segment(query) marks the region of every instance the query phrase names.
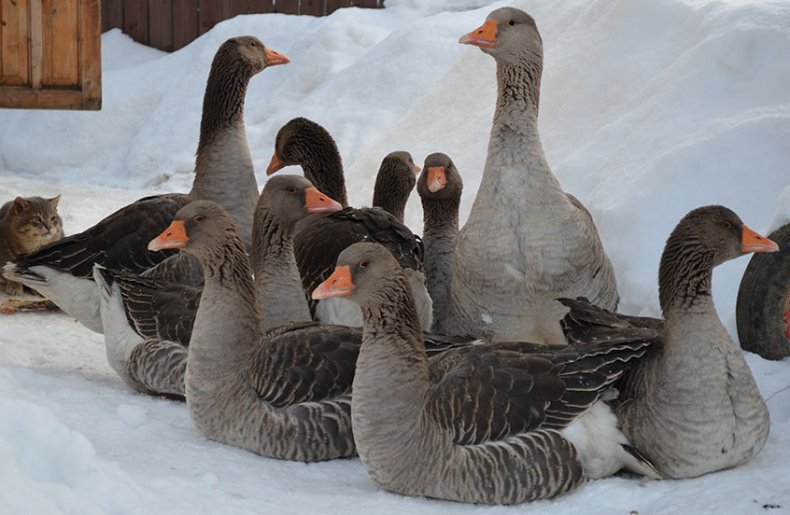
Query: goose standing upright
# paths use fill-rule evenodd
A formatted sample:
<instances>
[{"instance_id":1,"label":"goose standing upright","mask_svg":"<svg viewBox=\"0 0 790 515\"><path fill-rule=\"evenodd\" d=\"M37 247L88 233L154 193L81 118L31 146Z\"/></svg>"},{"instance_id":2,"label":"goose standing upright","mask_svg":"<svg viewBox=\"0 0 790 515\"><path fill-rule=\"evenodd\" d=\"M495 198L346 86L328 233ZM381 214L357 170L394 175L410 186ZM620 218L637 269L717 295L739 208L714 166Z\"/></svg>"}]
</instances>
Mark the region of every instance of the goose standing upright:
<instances>
[{"instance_id":1,"label":"goose standing upright","mask_svg":"<svg viewBox=\"0 0 790 515\"><path fill-rule=\"evenodd\" d=\"M94 263L116 270L126 269L140 274L156 266L173 254L147 252L144 245L167 225L177 211L192 200L207 199L215 201L227 208L241 228L244 242L251 245L253 211L259 194L247 143L243 117L244 101L249 80L267 67L290 62L286 57L268 48L254 36L240 36L225 41L215 55L205 89L200 135L195 166L195 177L190 194L168 194L144 198L122 208L81 233L59 240L5 267L4 275L40 292L85 326L97 332L102 333L99 293L92 278ZM178 259L179 265L157 267L153 273L179 280L200 281L200 268L195 261Z\"/></svg>"},{"instance_id":2,"label":"goose standing upright","mask_svg":"<svg viewBox=\"0 0 790 515\"><path fill-rule=\"evenodd\" d=\"M426 284L433 303L433 331L444 334L456 334L458 330L456 317L452 302L453 259L458 235L458 226L459 210L463 186L462 178L450 157L442 153L433 153L426 157L423 168L417 183L417 189L422 201L424 223L423 227L424 261Z\"/></svg>"},{"instance_id":3,"label":"goose standing upright","mask_svg":"<svg viewBox=\"0 0 790 515\"><path fill-rule=\"evenodd\" d=\"M461 43L476 45L496 60L498 93L483 176L468 219L459 235L453 273L454 298L459 310L458 321L462 332L499 340L521 340L562 344L563 336L559 321L567 310L555 298L585 296L595 303L609 309L617 308L618 296L614 273L591 216L576 199L565 194L545 159L538 129L538 114L543 55L542 41L533 18L521 10L507 7L492 11L481 27L460 38Z\"/></svg>"},{"instance_id":4,"label":"goose standing upright","mask_svg":"<svg viewBox=\"0 0 790 515\"><path fill-rule=\"evenodd\" d=\"M325 216L311 217L299 223L294 241L294 250L307 297L314 288L330 274L340 252L353 243L360 241L373 241L385 245L406 269L418 306L423 326L429 330L432 324L432 305L425 283L423 267L423 248L421 240L394 215L381 208L348 208L347 197L341 157L334 140L324 127L306 118L294 118L278 131L274 152L266 173L273 174L285 166L296 164L301 166L306 177L322 191L339 201L347 209ZM417 171L409 154L388 155L382 163L376 183L380 188L373 198L396 211L401 211L415 182L397 178L393 181L386 179L390 169L406 156L413 173ZM329 323L358 327L362 325L361 311L355 304L342 299L327 299L311 306L317 320Z\"/></svg>"},{"instance_id":5,"label":"goose standing upright","mask_svg":"<svg viewBox=\"0 0 790 515\"><path fill-rule=\"evenodd\" d=\"M633 361L643 355L651 344L648 340L569 347L514 343L469 346L428 361L413 299L402 269L388 251L376 243L357 243L342 251L333 274L313 292L316 298L344 296L360 304L364 315L363 338L353 382L351 413L357 450L366 469L383 488L399 493L486 504L510 504L555 496L571 490L587 478L603 477L625 466L655 476L655 471L617 430L615 417L601 398Z\"/></svg>"},{"instance_id":6,"label":"goose standing upright","mask_svg":"<svg viewBox=\"0 0 790 515\"><path fill-rule=\"evenodd\" d=\"M746 227L737 215L723 206L706 206L691 211L680 221L667 240L659 267L659 295L664 321L614 314L593 305L583 299L562 299L571 309L562 322L569 341L582 345L611 341L628 342L638 333L641 339L650 331L659 342L631 371L619 388L621 392L616 411L622 430L635 445L644 451L663 476L670 478L693 477L745 463L759 453L767 439L770 425L769 413L741 350L732 339L717 315L711 293L712 271L719 264L751 252L776 252L777 244Z\"/></svg>"}]
</instances>

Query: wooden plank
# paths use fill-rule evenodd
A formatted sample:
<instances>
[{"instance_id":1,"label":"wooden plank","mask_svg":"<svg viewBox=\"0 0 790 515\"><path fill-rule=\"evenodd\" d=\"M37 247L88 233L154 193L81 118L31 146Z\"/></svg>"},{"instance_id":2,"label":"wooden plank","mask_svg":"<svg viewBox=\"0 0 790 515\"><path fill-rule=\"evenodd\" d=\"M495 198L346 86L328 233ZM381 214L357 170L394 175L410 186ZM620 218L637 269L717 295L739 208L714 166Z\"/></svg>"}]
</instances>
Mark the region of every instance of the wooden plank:
<instances>
[{"instance_id":1,"label":"wooden plank","mask_svg":"<svg viewBox=\"0 0 790 515\"><path fill-rule=\"evenodd\" d=\"M288 14L299 14L299 0L276 0L275 3L273 12Z\"/></svg>"},{"instance_id":2,"label":"wooden plank","mask_svg":"<svg viewBox=\"0 0 790 515\"><path fill-rule=\"evenodd\" d=\"M198 37L198 0L173 0L173 49L176 50L185 46Z\"/></svg>"},{"instance_id":3,"label":"wooden plank","mask_svg":"<svg viewBox=\"0 0 790 515\"><path fill-rule=\"evenodd\" d=\"M102 21L101 31L104 32L113 28L123 28L123 4L122 0L102 0L101 9Z\"/></svg>"},{"instance_id":4,"label":"wooden plank","mask_svg":"<svg viewBox=\"0 0 790 515\"><path fill-rule=\"evenodd\" d=\"M79 89L32 89L21 86L4 86L0 88L0 107L21 108L52 109L80 109L82 105L82 91Z\"/></svg>"},{"instance_id":5,"label":"wooden plank","mask_svg":"<svg viewBox=\"0 0 790 515\"><path fill-rule=\"evenodd\" d=\"M229 19L241 14L246 14L250 13L250 4L249 0L226 0L223 3L223 19Z\"/></svg>"},{"instance_id":6,"label":"wooden plank","mask_svg":"<svg viewBox=\"0 0 790 515\"><path fill-rule=\"evenodd\" d=\"M351 0L326 0L326 15L328 15L342 7L347 7L351 5Z\"/></svg>"},{"instance_id":7,"label":"wooden plank","mask_svg":"<svg viewBox=\"0 0 790 515\"><path fill-rule=\"evenodd\" d=\"M223 3L219 0L198 0L198 33L202 35L213 27L217 23L223 19Z\"/></svg>"},{"instance_id":8,"label":"wooden plank","mask_svg":"<svg viewBox=\"0 0 790 515\"><path fill-rule=\"evenodd\" d=\"M42 22L43 26L42 43L43 47L42 84L54 86L75 86L79 84L79 53L78 42L79 36L78 25L78 0L42 0Z\"/></svg>"},{"instance_id":9,"label":"wooden plank","mask_svg":"<svg viewBox=\"0 0 790 515\"><path fill-rule=\"evenodd\" d=\"M148 8L149 16L149 46L170 52L174 50L173 42L174 38L173 11L173 0L149 0Z\"/></svg>"},{"instance_id":10,"label":"wooden plank","mask_svg":"<svg viewBox=\"0 0 790 515\"><path fill-rule=\"evenodd\" d=\"M30 83L32 88L37 89L41 87L43 76L43 63L44 59L43 50L43 21L42 6L41 2L36 1L32 1L30 5Z\"/></svg>"},{"instance_id":11,"label":"wooden plank","mask_svg":"<svg viewBox=\"0 0 790 515\"><path fill-rule=\"evenodd\" d=\"M325 13L324 4L324 0L301 0L299 4L299 14L304 15L323 16Z\"/></svg>"},{"instance_id":12,"label":"wooden plank","mask_svg":"<svg viewBox=\"0 0 790 515\"><path fill-rule=\"evenodd\" d=\"M274 0L249 0L249 13L269 13L274 12Z\"/></svg>"},{"instance_id":13,"label":"wooden plank","mask_svg":"<svg viewBox=\"0 0 790 515\"><path fill-rule=\"evenodd\" d=\"M149 43L148 16L148 0L125 0L123 3L123 32L127 34L138 42L146 45Z\"/></svg>"},{"instance_id":14,"label":"wooden plank","mask_svg":"<svg viewBox=\"0 0 790 515\"><path fill-rule=\"evenodd\" d=\"M0 5L0 84L27 84L30 78L29 71L29 47L28 43L29 31L29 21L28 0L1 0Z\"/></svg>"},{"instance_id":15,"label":"wooden plank","mask_svg":"<svg viewBox=\"0 0 790 515\"><path fill-rule=\"evenodd\" d=\"M79 56L81 74L80 78L81 86L81 110L100 110L102 100L101 77L101 7L100 0L81 0L79 14L80 49Z\"/></svg>"}]
</instances>

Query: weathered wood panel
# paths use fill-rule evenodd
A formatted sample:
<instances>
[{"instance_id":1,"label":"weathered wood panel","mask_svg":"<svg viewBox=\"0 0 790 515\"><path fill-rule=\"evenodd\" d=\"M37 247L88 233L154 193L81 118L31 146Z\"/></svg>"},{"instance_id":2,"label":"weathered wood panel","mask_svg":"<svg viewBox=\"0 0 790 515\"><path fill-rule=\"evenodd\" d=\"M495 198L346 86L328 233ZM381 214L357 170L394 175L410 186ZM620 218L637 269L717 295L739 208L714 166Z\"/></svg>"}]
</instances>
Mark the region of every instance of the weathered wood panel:
<instances>
[{"instance_id":1,"label":"weathered wood panel","mask_svg":"<svg viewBox=\"0 0 790 515\"><path fill-rule=\"evenodd\" d=\"M0 84L25 84L30 80L29 66L29 10L28 0L1 0L0 5Z\"/></svg>"},{"instance_id":2,"label":"weathered wood panel","mask_svg":"<svg viewBox=\"0 0 790 515\"><path fill-rule=\"evenodd\" d=\"M149 31L148 44L153 47L167 51L171 51L174 49L173 10L173 0L149 0L148 11L149 9Z\"/></svg>"},{"instance_id":3,"label":"weathered wood panel","mask_svg":"<svg viewBox=\"0 0 790 515\"><path fill-rule=\"evenodd\" d=\"M148 0L123 0L123 21L122 30L136 41L147 45L149 42L149 19Z\"/></svg>"},{"instance_id":4,"label":"weathered wood panel","mask_svg":"<svg viewBox=\"0 0 790 515\"><path fill-rule=\"evenodd\" d=\"M0 95L0 107L29 108L101 109L101 23L100 0L0 0Z\"/></svg>"},{"instance_id":5,"label":"weathered wood panel","mask_svg":"<svg viewBox=\"0 0 790 515\"><path fill-rule=\"evenodd\" d=\"M199 36L198 27L198 0L174 0L173 5L173 49L179 49L188 44Z\"/></svg>"},{"instance_id":6,"label":"weathered wood panel","mask_svg":"<svg viewBox=\"0 0 790 515\"><path fill-rule=\"evenodd\" d=\"M79 54L79 17L78 0L42 0L42 45L44 49L44 56L42 74L42 85L49 86L78 86L80 77Z\"/></svg>"},{"instance_id":7,"label":"weathered wood panel","mask_svg":"<svg viewBox=\"0 0 790 515\"><path fill-rule=\"evenodd\" d=\"M332 13L339 8L351 6L381 8L385 6L383 0L122 0L102 0L102 30L119 27L136 41L167 51L176 50L186 45L209 30L217 23L241 14L269 13L302 14L320 16Z\"/></svg>"}]
</instances>

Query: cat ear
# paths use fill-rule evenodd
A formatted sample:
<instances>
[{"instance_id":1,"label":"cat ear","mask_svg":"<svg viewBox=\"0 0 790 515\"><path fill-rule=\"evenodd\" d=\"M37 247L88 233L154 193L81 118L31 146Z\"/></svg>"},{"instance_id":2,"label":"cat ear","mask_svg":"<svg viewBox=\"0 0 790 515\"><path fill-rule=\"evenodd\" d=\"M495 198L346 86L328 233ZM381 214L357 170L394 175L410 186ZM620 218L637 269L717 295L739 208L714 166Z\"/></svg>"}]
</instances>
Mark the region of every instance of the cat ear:
<instances>
[{"instance_id":1,"label":"cat ear","mask_svg":"<svg viewBox=\"0 0 790 515\"><path fill-rule=\"evenodd\" d=\"M53 198L49 199L48 200L52 209L53 209L57 208L61 195L59 194Z\"/></svg>"},{"instance_id":2,"label":"cat ear","mask_svg":"<svg viewBox=\"0 0 790 515\"><path fill-rule=\"evenodd\" d=\"M18 196L13 202L12 209L12 213L17 214L28 208L29 202L25 198Z\"/></svg>"}]
</instances>

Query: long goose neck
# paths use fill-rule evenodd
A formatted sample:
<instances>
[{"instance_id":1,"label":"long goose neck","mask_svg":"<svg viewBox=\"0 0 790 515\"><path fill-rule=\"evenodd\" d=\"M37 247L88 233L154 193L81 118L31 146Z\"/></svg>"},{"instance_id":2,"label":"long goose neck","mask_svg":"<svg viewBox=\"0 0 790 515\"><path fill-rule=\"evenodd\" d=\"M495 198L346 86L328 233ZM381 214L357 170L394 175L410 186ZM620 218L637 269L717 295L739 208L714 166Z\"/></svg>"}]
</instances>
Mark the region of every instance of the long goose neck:
<instances>
[{"instance_id":1,"label":"long goose neck","mask_svg":"<svg viewBox=\"0 0 790 515\"><path fill-rule=\"evenodd\" d=\"M377 338L387 338L390 351L414 363L417 368L424 368L427 372L427 358L422 340L422 331L415 303L407 280L403 272L397 272L393 279L396 283L395 287L380 290L374 293L375 301L362 306L363 322L363 331L366 335ZM368 346L377 346L374 340L369 339Z\"/></svg>"},{"instance_id":2,"label":"long goose neck","mask_svg":"<svg viewBox=\"0 0 790 515\"><path fill-rule=\"evenodd\" d=\"M291 322L309 321L311 319L293 249L293 238L294 228L264 208L258 208L255 217L253 249L253 257L261 327L264 331Z\"/></svg>"},{"instance_id":3,"label":"long goose neck","mask_svg":"<svg viewBox=\"0 0 790 515\"><path fill-rule=\"evenodd\" d=\"M497 62L497 79L498 87L495 120L498 114L504 114L516 108L523 112L529 112L536 124L539 109L540 89L542 74L542 60L533 56L523 56L516 64Z\"/></svg>"},{"instance_id":4,"label":"long goose neck","mask_svg":"<svg viewBox=\"0 0 790 515\"><path fill-rule=\"evenodd\" d=\"M668 240L661 258L659 270L659 300L665 318L669 318L678 313L690 311L708 310L712 309L711 285L712 281L712 270L715 264L715 255L713 250L706 249L696 235L690 234L680 234L672 233Z\"/></svg>"},{"instance_id":5,"label":"long goose neck","mask_svg":"<svg viewBox=\"0 0 790 515\"><path fill-rule=\"evenodd\" d=\"M377 177L376 183L374 187L374 192L372 206L381 208L393 215L402 223L404 219L405 209L409 196L410 192L404 188L399 188L392 185L388 189L385 183L385 179L381 177Z\"/></svg>"},{"instance_id":6,"label":"long goose neck","mask_svg":"<svg viewBox=\"0 0 790 515\"><path fill-rule=\"evenodd\" d=\"M228 58L224 56L217 56L213 62L204 95L199 144L197 152L199 156L205 148L212 143L218 133L224 129L243 126L243 111L246 92L249 81L254 74L253 68L238 59Z\"/></svg>"},{"instance_id":7,"label":"long goose neck","mask_svg":"<svg viewBox=\"0 0 790 515\"><path fill-rule=\"evenodd\" d=\"M455 245L458 237L458 214L460 199L441 199L437 200L423 201L424 224L423 228L424 256L424 264L426 280L426 286L433 303L433 310L434 316L432 329L439 332L452 332L451 326L454 315L452 307L452 295Z\"/></svg>"},{"instance_id":8,"label":"long goose neck","mask_svg":"<svg viewBox=\"0 0 790 515\"><path fill-rule=\"evenodd\" d=\"M320 145L320 150L303 157L300 163L303 169L305 177L312 182L314 186L322 192L338 202L344 207L348 207L347 195L342 160L336 145L333 141L323 141Z\"/></svg>"},{"instance_id":9,"label":"long goose neck","mask_svg":"<svg viewBox=\"0 0 790 515\"><path fill-rule=\"evenodd\" d=\"M363 307L363 337L353 387L356 405L365 411L376 413L375 418L381 420L397 419L410 427L418 420L425 392L429 386L430 379L427 358L422 339L419 317L405 276L398 272L398 289L377 293L377 302ZM355 392L362 392L357 400Z\"/></svg>"},{"instance_id":10,"label":"long goose neck","mask_svg":"<svg viewBox=\"0 0 790 515\"><path fill-rule=\"evenodd\" d=\"M221 386L223 379L237 372L240 364L257 342L261 333L258 326L258 310L250 263L240 239L234 236L228 244L211 250L201 257L205 281L189 347L188 382L203 390Z\"/></svg>"}]
</instances>

